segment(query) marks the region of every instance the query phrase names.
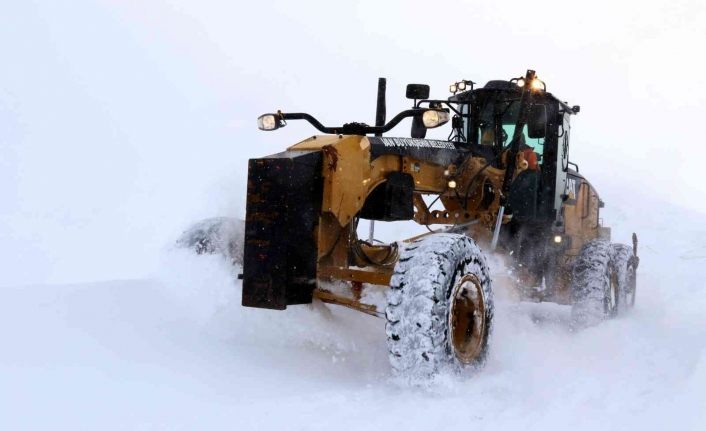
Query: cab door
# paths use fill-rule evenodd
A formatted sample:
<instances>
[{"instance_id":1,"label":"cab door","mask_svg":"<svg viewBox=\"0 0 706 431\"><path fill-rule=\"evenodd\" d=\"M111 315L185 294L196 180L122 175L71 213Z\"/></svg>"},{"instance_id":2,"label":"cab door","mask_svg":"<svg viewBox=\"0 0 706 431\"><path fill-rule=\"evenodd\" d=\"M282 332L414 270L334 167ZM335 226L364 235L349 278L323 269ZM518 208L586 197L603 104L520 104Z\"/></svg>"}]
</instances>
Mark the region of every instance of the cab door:
<instances>
[{"instance_id":1,"label":"cab door","mask_svg":"<svg viewBox=\"0 0 706 431\"><path fill-rule=\"evenodd\" d=\"M562 211L561 210L565 197L569 195L568 192L567 174L569 166L570 113L563 113L561 122L558 127L557 136L556 169L556 175L554 193L554 209L557 215L557 220L560 220Z\"/></svg>"}]
</instances>

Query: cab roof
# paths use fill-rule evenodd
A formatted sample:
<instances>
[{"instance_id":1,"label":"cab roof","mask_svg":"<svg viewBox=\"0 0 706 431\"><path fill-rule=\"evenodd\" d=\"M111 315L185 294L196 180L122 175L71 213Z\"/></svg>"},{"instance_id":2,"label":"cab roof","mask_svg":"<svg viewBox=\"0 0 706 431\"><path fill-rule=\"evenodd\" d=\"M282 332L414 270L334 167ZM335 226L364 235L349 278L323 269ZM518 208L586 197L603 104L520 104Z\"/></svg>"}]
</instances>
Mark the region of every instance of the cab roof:
<instances>
[{"instance_id":1,"label":"cab roof","mask_svg":"<svg viewBox=\"0 0 706 431\"><path fill-rule=\"evenodd\" d=\"M483 87L470 90L456 94L448 98L449 102L468 102L472 100L475 95L482 95L501 92L511 94L515 94L519 97L521 93L521 87L518 87L516 83L504 80L491 80ZM542 95L545 99L559 103L565 111L571 114L575 113L566 101L562 101L549 92L543 92Z\"/></svg>"}]
</instances>

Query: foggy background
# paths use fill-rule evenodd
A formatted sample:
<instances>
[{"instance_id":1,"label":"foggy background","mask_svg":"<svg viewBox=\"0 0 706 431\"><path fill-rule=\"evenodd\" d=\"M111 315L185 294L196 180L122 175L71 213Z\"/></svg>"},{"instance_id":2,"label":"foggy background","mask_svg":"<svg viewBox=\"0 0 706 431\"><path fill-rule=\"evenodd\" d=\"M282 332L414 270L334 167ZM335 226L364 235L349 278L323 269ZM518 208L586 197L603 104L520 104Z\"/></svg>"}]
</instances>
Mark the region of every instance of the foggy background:
<instances>
[{"instance_id":1,"label":"foggy background","mask_svg":"<svg viewBox=\"0 0 706 431\"><path fill-rule=\"evenodd\" d=\"M0 341L0 429L307 429L442 429L701 430L706 419L706 193L701 131L706 112L703 48L706 44L706 2L700 1L592 2L395 1L323 2L6 0L0 3ZM607 206L600 213L616 242L629 243L632 231L640 237L637 303L632 312L579 332L571 329L569 306L518 301L498 277L509 275L496 255L488 254L496 293L493 342L488 363L480 373L444 375L423 390L395 383L389 364L384 320L319 302L278 312L242 307L240 269L219 256L200 256L174 247L174 240L195 220L220 215L243 217L248 159L275 153L318 132L301 121L269 134L256 130L257 115L278 110L309 112L328 125L374 121L377 77L388 78L388 118L411 105L403 96L406 83L430 83L433 97L448 97L448 84L467 78L480 83L520 76L534 68L552 93L582 110L572 121L570 158L596 187ZM409 119L388 135L409 136ZM448 127L431 131L430 137L447 138Z\"/></svg>"},{"instance_id":2,"label":"foggy background","mask_svg":"<svg viewBox=\"0 0 706 431\"><path fill-rule=\"evenodd\" d=\"M388 118L411 104L403 97L406 83L430 83L433 97L446 97L449 83L468 78L482 85L489 80L516 78L532 67L554 95L583 108L573 120L570 158L595 185L607 206L604 216L609 226L611 203L628 200L648 218L661 207L640 202L666 202L704 214L706 210L701 128L706 112L703 47L706 41L706 5L702 1L482 2L377 1L337 2L96 1L44 2L16 0L0 6L0 286L145 277L154 270L158 255L190 222L213 215L243 216L247 159L274 153L317 132L306 123L292 122L284 129L267 134L256 129L256 116L277 110L310 112L328 126L353 121L373 123L377 77L388 77ZM409 136L409 119L389 135ZM447 136L447 127L430 136Z\"/></svg>"}]
</instances>

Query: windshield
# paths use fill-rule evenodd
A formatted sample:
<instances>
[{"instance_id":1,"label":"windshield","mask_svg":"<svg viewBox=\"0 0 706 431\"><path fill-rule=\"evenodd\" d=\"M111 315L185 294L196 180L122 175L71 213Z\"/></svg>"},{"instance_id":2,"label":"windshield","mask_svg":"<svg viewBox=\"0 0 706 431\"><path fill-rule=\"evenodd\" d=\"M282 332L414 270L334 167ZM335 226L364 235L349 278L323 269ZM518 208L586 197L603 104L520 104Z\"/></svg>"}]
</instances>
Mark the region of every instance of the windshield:
<instances>
[{"instance_id":1,"label":"windshield","mask_svg":"<svg viewBox=\"0 0 706 431\"><path fill-rule=\"evenodd\" d=\"M477 106L477 111L472 115L473 121L471 125L470 136L473 137L472 142L476 143L485 148L493 148L498 151L508 145L514 134L519 113L520 103L519 98L508 99L497 97L483 97ZM541 156L544 151L544 138L529 138L526 124L520 137L522 150L532 149L541 163ZM498 139L494 136L499 129L501 135Z\"/></svg>"}]
</instances>

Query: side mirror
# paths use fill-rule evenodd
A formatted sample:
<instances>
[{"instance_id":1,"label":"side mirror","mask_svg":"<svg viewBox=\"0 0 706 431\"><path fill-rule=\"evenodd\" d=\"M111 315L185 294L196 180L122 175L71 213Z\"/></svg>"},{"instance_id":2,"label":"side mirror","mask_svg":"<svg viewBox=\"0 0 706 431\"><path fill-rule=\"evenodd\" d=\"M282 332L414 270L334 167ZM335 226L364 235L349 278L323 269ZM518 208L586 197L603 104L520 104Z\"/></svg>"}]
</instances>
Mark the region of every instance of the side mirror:
<instances>
[{"instance_id":1,"label":"side mirror","mask_svg":"<svg viewBox=\"0 0 706 431\"><path fill-rule=\"evenodd\" d=\"M547 114L545 105L535 104L530 107L528 122L528 138L535 139L544 138L546 134Z\"/></svg>"},{"instance_id":2,"label":"side mirror","mask_svg":"<svg viewBox=\"0 0 706 431\"><path fill-rule=\"evenodd\" d=\"M406 98L416 100L428 99L430 91L429 85L421 84L408 84L406 88Z\"/></svg>"}]
</instances>

